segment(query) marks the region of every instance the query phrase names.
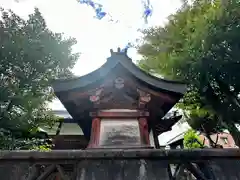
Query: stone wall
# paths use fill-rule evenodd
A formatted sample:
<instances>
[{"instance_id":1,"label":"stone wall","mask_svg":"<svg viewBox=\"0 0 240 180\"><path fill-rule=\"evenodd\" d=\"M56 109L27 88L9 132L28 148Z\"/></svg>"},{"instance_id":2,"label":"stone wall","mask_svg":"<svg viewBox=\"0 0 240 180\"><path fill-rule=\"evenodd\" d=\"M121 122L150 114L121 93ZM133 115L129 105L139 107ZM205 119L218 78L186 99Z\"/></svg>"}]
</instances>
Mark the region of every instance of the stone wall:
<instances>
[{"instance_id":1,"label":"stone wall","mask_svg":"<svg viewBox=\"0 0 240 180\"><path fill-rule=\"evenodd\" d=\"M210 179L225 180L240 180L240 173L239 169L240 165L240 153L239 149L214 149L192 150L166 150L144 149L127 150L115 149L101 149L97 150L87 150L81 151L77 150L45 152L19 151L0 152L0 180L57 180L61 179L66 180L110 180L114 179L119 180L173 180L171 179L178 180Z\"/></svg>"}]
</instances>

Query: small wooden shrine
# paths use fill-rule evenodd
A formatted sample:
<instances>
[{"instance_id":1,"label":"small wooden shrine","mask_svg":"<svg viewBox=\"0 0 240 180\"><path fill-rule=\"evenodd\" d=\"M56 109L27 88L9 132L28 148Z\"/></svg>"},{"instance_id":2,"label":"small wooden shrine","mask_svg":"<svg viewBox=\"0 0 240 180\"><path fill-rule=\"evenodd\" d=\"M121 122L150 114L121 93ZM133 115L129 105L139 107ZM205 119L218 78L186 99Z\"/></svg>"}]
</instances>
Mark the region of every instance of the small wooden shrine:
<instances>
[{"instance_id":1,"label":"small wooden shrine","mask_svg":"<svg viewBox=\"0 0 240 180\"><path fill-rule=\"evenodd\" d=\"M171 129L171 126L179 120L180 116L174 116L166 117L165 115L183 95L186 89L185 85L180 83L157 78L146 73L133 64L130 58L123 52L120 49L116 52L111 51L111 56L104 65L97 70L83 77L65 80L59 80L55 82L53 86L56 94L66 108L72 118L65 118L63 122L69 126L77 123L83 131L83 135L87 140L87 149L83 150L77 147L78 143L74 142L74 150L70 149L62 151L50 151L46 152L26 151L1 151L0 162L0 173L1 179L6 180L10 179L14 180L23 179L36 180L51 179L58 180L63 179L106 180L110 180L114 179L123 180L129 179L133 180L158 179L164 180L181 179L240 179L239 172L239 165L240 153L239 149L199 149L195 150L179 149L174 150L156 149L149 149L154 146L159 147L157 136L162 133ZM64 125L59 124L56 135L61 134L61 130L64 130ZM59 145L57 149L61 149L67 145L60 140ZM79 138L82 134L80 136L76 136L67 140ZM153 135L155 138L153 145L151 142ZM64 139L71 136L67 133Z\"/></svg>"},{"instance_id":2,"label":"small wooden shrine","mask_svg":"<svg viewBox=\"0 0 240 180\"><path fill-rule=\"evenodd\" d=\"M77 123L69 114L66 110L53 110L54 115L59 118L59 121L56 121L51 127L47 126L40 127L41 130L46 133L48 137L52 139L53 147L52 149L60 150L67 149L84 149L86 148L88 143L85 138L81 129Z\"/></svg>"},{"instance_id":3,"label":"small wooden shrine","mask_svg":"<svg viewBox=\"0 0 240 180\"><path fill-rule=\"evenodd\" d=\"M100 147L108 148L128 146L135 147L149 147L151 138L148 134L152 133L154 137L154 143L156 147L159 146L157 136L162 133L171 129L171 126L177 122L180 117L166 119L162 119L167 112L176 104L183 95L186 90L185 84L178 82L162 79L146 73L135 65L125 52L121 52L119 48L117 52L111 51L111 55L107 60L107 62L98 69L84 76L65 80L58 80L54 82L53 87L56 95L65 107L74 120L81 128L84 134L85 138L89 141L88 148L96 148Z\"/></svg>"}]
</instances>

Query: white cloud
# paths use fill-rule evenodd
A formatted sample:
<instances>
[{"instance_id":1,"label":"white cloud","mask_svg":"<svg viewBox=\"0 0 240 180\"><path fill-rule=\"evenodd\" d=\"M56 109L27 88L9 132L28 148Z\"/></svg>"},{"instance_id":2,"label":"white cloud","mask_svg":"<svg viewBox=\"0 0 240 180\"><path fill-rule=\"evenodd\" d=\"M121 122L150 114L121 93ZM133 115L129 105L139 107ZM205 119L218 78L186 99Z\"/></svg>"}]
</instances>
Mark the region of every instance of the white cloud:
<instances>
[{"instance_id":1,"label":"white cloud","mask_svg":"<svg viewBox=\"0 0 240 180\"><path fill-rule=\"evenodd\" d=\"M105 18L102 20L98 20L94 18L94 11L86 5L82 5L75 0L19 0L19 3L13 0L0 0L0 3L2 7L11 9L22 17L27 18L28 14L33 12L34 7L38 7L43 15L49 28L53 31L58 32L62 32L67 36L71 36L76 38L78 42L74 47L74 51L83 53L82 54L72 71L77 75L84 75L96 69L102 65L110 54L109 51L111 48L115 49L118 47L124 47L129 41L133 41L140 35L137 31L138 28L144 28L150 26L163 25L166 20L166 17L177 10L181 5L180 0L150 0L153 6L153 14L149 21L148 25L144 24L142 17L143 8L142 4L142 0L99 0L107 12L109 12L114 20L119 20L119 23L109 22L109 18ZM129 56L136 60L139 57L134 49L129 49ZM51 104L52 108L57 109L62 108L59 102L55 102Z\"/></svg>"}]
</instances>

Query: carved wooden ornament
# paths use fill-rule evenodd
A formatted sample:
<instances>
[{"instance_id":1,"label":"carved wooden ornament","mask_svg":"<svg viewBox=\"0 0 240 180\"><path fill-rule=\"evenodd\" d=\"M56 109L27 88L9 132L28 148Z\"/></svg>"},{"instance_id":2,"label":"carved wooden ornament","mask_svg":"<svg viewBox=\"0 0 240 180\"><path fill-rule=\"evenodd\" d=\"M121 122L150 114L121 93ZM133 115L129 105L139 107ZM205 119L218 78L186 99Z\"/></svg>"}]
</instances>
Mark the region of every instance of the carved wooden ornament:
<instances>
[{"instance_id":1,"label":"carved wooden ornament","mask_svg":"<svg viewBox=\"0 0 240 180\"><path fill-rule=\"evenodd\" d=\"M96 102L100 100L100 96L103 91L103 88L99 89L97 89L94 94L90 96L90 101L92 102Z\"/></svg>"},{"instance_id":2,"label":"carved wooden ornament","mask_svg":"<svg viewBox=\"0 0 240 180\"><path fill-rule=\"evenodd\" d=\"M90 95L90 101L92 102L96 102L100 99L99 96L92 95L91 97Z\"/></svg>"},{"instance_id":3,"label":"carved wooden ornament","mask_svg":"<svg viewBox=\"0 0 240 180\"><path fill-rule=\"evenodd\" d=\"M148 103L151 99L151 95L150 94L143 91L139 89L138 90L140 96L139 101L144 103Z\"/></svg>"},{"instance_id":4,"label":"carved wooden ornament","mask_svg":"<svg viewBox=\"0 0 240 180\"><path fill-rule=\"evenodd\" d=\"M115 79L115 87L118 89L120 89L124 87L124 79L120 78L116 78L118 79Z\"/></svg>"}]
</instances>

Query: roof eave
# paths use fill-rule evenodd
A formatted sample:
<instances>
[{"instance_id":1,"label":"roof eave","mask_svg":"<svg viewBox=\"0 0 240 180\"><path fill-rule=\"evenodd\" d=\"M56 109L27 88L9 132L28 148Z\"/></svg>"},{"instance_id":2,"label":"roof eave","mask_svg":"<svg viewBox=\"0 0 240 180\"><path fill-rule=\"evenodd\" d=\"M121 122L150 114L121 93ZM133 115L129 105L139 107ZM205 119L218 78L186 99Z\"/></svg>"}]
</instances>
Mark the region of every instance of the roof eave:
<instances>
[{"instance_id":1,"label":"roof eave","mask_svg":"<svg viewBox=\"0 0 240 180\"><path fill-rule=\"evenodd\" d=\"M134 76L138 79L144 82L153 87L176 93L184 94L186 92L187 88L186 84L184 84L180 82L172 81L159 78L145 72L136 66L132 61L126 54L127 53L119 52L111 52L111 57L108 58L106 63L104 64L98 69L86 75L77 78L65 80L57 80L52 84L53 90L54 88L55 93L67 91L79 88L81 88L94 83L98 80L106 76L113 68L119 64L120 64L128 71Z\"/></svg>"}]
</instances>

